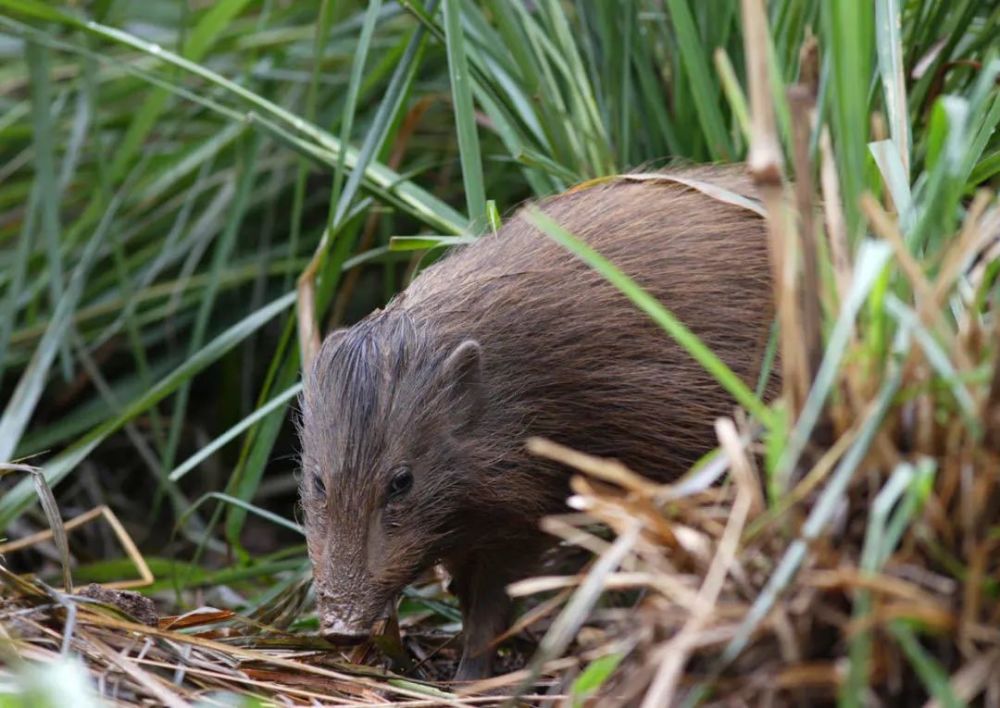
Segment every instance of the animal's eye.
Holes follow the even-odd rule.
[[[311,478],[312,490],[317,497],[326,497],[326,488],[325,483],[321,475],[317,473],[312,473]]]
[[[400,499],[409,492],[413,484],[413,476],[409,467],[405,466],[400,466],[394,470],[389,482],[388,497],[388,501],[396,501]]]

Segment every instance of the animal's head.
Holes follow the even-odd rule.
[[[445,554],[456,539],[459,520],[473,495],[470,450],[483,402],[480,346],[470,339],[438,352],[403,314],[378,313],[351,328],[335,332],[327,338],[305,378],[301,419],[302,471],[300,494],[322,630],[331,641],[349,642],[363,639],[405,586]]]

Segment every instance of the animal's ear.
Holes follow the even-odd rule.
[[[475,340],[467,339],[455,347],[444,362],[442,373],[446,396],[451,407],[451,416],[456,422],[460,429],[475,424],[482,413],[485,401],[485,396],[482,378],[482,352],[480,344]]]

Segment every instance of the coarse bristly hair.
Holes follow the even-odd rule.
[[[588,453],[617,458],[636,471],[659,480],[672,479],[713,446],[712,420],[732,411],[732,399],[695,361],[609,283],[537,230],[519,213],[498,232],[457,250],[426,270],[383,310],[327,338],[305,379],[301,427],[303,474],[301,497],[323,625],[362,631],[423,568],[442,560],[455,573],[466,622],[481,620],[493,629],[503,622],[474,598],[497,597],[491,589],[529,572],[545,542],[537,526],[540,516],[563,508],[568,471],[528,455],[523,444],[527,435],[544,436]],[[550,199],[541,204],[544,211],[619,267],[668,308],[745,381],[752,384],[759,371],[772,314],[770,279],[764,220],[750,211],[673,182],[617,180]],[[737,168],[684,170],[684,174],[748,195],[752,190]]]

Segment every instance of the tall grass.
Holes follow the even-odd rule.
[[[772,601],[806,557],[871,446],[882,446],[887,408],[902,399],[930,401],[930,416],[958,416],[979,438],[991,435],[982,416],[996,346],[957,344],[971,332],[991,343],[997,258],[968,262],[974,240],[996,234],[995,189],[1000,171],[999,4],[972,0],[893,0],[861,1],[777,0],[766,4],[766,24],[748,45],[747,11],[758,3],[638,0],[620,2],[468,0],[373,2],[219,0],[213,3],[0,1],[0,461],[28,460],[41,466],[66,516],[106,501],[122,517],[159,576],[154,589],[173,589],[182,605],[196,588],[220,593],[251,611],[296,585],[309,572],[294,520],[295,452],[292,403],[298,390],[299,354],[294,318],[296,278],[309,266],[318,276],[316,311],[325,329],[352,320],[383,303],[444,246],[488,229],[491,201],[504,214],[526,198],[556,193],[587,179],[681,161],[742,161],[753,146],[757,174],[822,185],[824,246],[816,257],[816,279],[782,295],[782,362],[799,385],[771,413],[741,390],[747,408],[767,422],[768,519],[780,516],[819,425],[863,402],[876,401],[835,470],[800,545],[791,545],[765,597]],[[46,527],[31,478],[10,475],[3,482],[0,525],[12,537]],[[116,547],[94,531],[76,548],[78,581],[132,573]],[[815,352],[796,342],[791,293],[816,298]],[[908,624],[891,634],[935,693],[937,670]],[[871,648],[852,644],[851,682],[866,684]],[[892,544],[874,532],[862,564],[878,569]],[[930,372],[914,390],[899,371],[918,364]],[[880,511],[879,534],[913,520]],[[757,625],[748,623],[730,645],[727,658],[738,654]],[[811,93],[805,110],[787,90],[797,84]],[[927,475],[898,467],[907,490]],[[448,608],[414,599],[414,607],[446,613]],[[907,494],[891,482],[882,500]],[[764,202],[782,205],[777,187]],[[815,37],[818,54],[801,51]],[[975,286],[962,275],[978,267]]]

